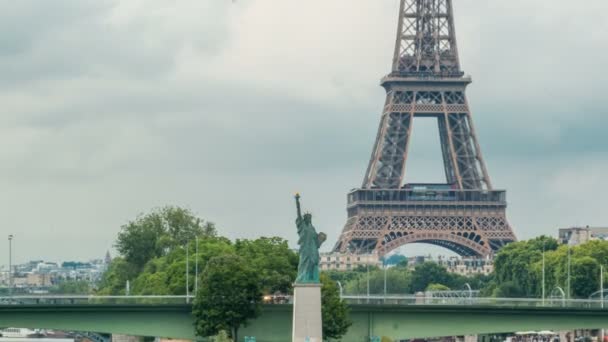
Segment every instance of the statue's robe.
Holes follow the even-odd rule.
[[[296,279],[296,283],[319,283],[319,270],[318,266],[320,261],[319,252],[320,243],[318,235],[312,223],[306,221],[302,218],[297,218],[296,223],[299,237],[298,241],[299,249],[299,258],[298,275]]]

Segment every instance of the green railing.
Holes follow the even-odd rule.
[[[391,305],[400,306],[416,306],[421,305],[430,306],[434,305],[453,306],[481,306],[488,307],[531,308],[536,307],[559,308],[602,309],[608,309],[608,304],[606,300],[586,299],[573,299],[551,298],[541,299],[519,298],[483,298],[473,297],[469,298],[463,297],[446,298],[413,296],[385,296],[380,295],[376,296],[343,296],[342,298],[349,304]]]
[[[0,306],[13,305],[83,305],[87,304],[96,305],[166,305],[185,304],[192,303],[194,296],[186,296],[182,295],[178,296],[165,295],[151,296],[105,296],[83,295],[58,295],[54,296],[50,295],[30,296],[6,296],[0,297]]]

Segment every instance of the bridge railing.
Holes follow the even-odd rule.
[[[518,298],[481,298],[477,297],[463,298],[454,297],[450,298],[412,296],[386,296],[381,295],[377,296],[341,296],[349,304],[391,305],[400,306],[433,305],[460,306],[514,307],[544,307],[567,308],[596,309],[608,309],[608,304],[606,301],[591,299],[548,299]]]
[[[514,307],[547,307],[593,309],[608,309],[608,301],[599,299],[561,299],[549,298],[545,299],[519,298],[491,298],[469,297],[446,297],[406,295],[395,295],[359,296],[345,295],[341,298],[349,304],[389,305],[402,306],[431,305],[458,306]],[[192,303],[194,296],[171,296],[167,295],[151,296],[94,296],[90,295],[72,296],[60,295],[56,296],[8,296],[0,297],[0,306],[15,305],[164,305]]]
[[[187,296],[183,295],[175,296],[170,295],[126,296],[104,296],[82,295],[62,295],[50,296],[46,295],[44,296],[0,296],[0,306],[3,305],[84,305],[88,304],[105,305],[131,305],[136,304],[163,305],[192,303],[194,296]]]

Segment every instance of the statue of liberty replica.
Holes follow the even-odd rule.
[[[294,286],[293,309],[293,325],[292,342],[322,342],[321,288],[322,287],[319,277],[319,248],[326,239],[325,233],[317,233],[312,223],[312,215],[309,213],[301,214],[300,194],[295,195],[297,211],[296,225],[298,234],[299,256],[298,272]]]
[[[309,213],[301,214],[300,195],[296,193],[295,200],[296,198],[297,215],[296,222],[298,235],[299,257],[298,274],[296,280],[296,284],[317,284],[320,282],[319,277],[319,263],[320,259],[319,252],[319,248],[326,238],[325,233],[317,233],[311,221],[313,216]]]

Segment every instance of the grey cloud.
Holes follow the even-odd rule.
[[[0,173],[2,234],[17,233],[20,245],[18,258],[76,258],[101,256],[110,247],[120,225],[140,212],[169,203],[187,206],[220,226],[229,237],[253,237],[260,234],[279,235],[294,240],[291,194],[295,191],[303,191],[307,208],[313,211],[318,227],[335,239],[345,219],[345,192],[360,184],[373,143],[384,98],[378,79],[389,70],[395,31],[397,2],[293,1],[158,1],[106,1],[22,1],[0,5],[0,101],[3,110],[0,119]],[[456,2],[458,40],[464,68],[475,80],[468,93],[485,158],[496,186],[509,189],[511,219],[521,237],[552,232],[556,225],[601,221],[598,193],[585,194],[586,189],[606,187],[599,174],[608,172],[603,132],[607,108],[596,100],[607,75],[600,72],[607,29],[602,20],[589,20],[608,9],[604,1],[589,0],[586,7],[541,0],[480,3],[474,0]],[[416,123],[415,144],[408,169],[414,178],[441,177],[436,133],[431,125]],[[579,192],[575,185],[560,186],[578,175],[576,165],[585,165],[584,176],[589,180]],[[580,216],[563,209],[571,201],[570,190],[583,197]],[[56,247],[73,238],[81,242],[69,248]]]

